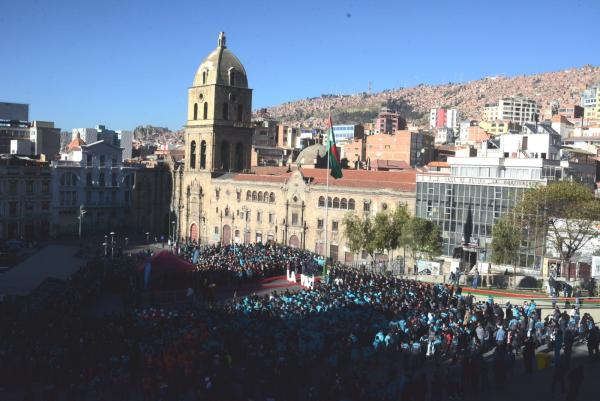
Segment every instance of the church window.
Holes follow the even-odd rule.
[[[189,165],[190,169],[195,169],[196,165],[196,142],[194,141],[192,141],[190,147],[190,163]]]
[[[340,208],[340,205],[339,198],[335,197],[333,200],[333,208],[338,209]]]
[[[230,170],[230,149],[229,144],[227,141],[223,141],[221,145],[221,157],[222,169],[226,171]]]
[[[244,147],[242,143],[238,142],[236,146],[235,152],[236,170],[241,171],[244,169]]]
[[[264,200],[263,196],[263,192],[258,192],[258,200],[259,202],[263,202]]]
[[[247,191],[246,197],[246,201],[250,201],[251,199],[251,191]]]
[[[198,118],[198,104],[196,103],[194,103],[193,120],[197,120]]]
[[[350,200],[349,198],[348,205],[348,209],[350,210],[354,210],[355,208],[355,200],[351,198]]]
[[[269,198],[269,202],[271,203],[275,203],[275,196],[273,192],[271,192]]]
[[[325,199],[322,195],[320,198],[319,196],[318,205],[320,207],[324,207],[325,205]]]
[[[238,122],[242,122],[243,118],[243,105],[239,104],[237,107],[237,120]]]
[[[207,77],[208,73],[207,71],[203,71],[202,74],[202,83],[205,84],[206,84]]]
[[[223,120],[228,120],[229,115],[228,112],[228,103],[224,101],[222,111],[222,116]]]
[[[256,191],[253,191],[252,194],[252,201],[256,201],[257,199],[257,195]]]
[[[342,198],[340,202],[340,208],[343,209],[347,209],[347,200],[346,198]]]
[[[200,167],[201,169],[205,169],[206,167],[206,141],[202,140],[204,141],[201,141],[200,152]]]
[[[203,119],[207,119],[208,117],[208,102],[204,102],[203,109]]]
[[[230,86],[235,86],[235,71],[236,70],[232,69],[230,70],[229,71],[229,82]]]

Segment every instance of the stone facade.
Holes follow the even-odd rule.
[[[398,204],[406,204],[412,214],[415,203],[415,170],[399,172],[344,171],[344,178],[337,180],[329,179],[329,206],[327,210],[327,227],[325,227],[327,170],[290,167],[258,167],[250,171],[250,160],[252,133],[250,118],[252,91],[248,89],[245,71],[238,59],[225,47],[225,37],[221,33],[217,47],[200,66],[188,94],[188,120],[185,130],[186,155],[184,163],[177,166],[173,175],[174,192],[172,209],[177,216],[176,235],[181,239],[190,239],[203,243],[223,243],[264,242],[268,240],[325,254],[325,229],[330,247],[327,254],[336,260],[351,261],[354,257],[348,248],[344,237],[342,220],[346,213],[373,214],[380,210],[393,210]],[[233,115],[228,115],[225,111],[237,110]]]

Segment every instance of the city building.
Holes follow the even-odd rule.
[[[435,144],[440,144],[438,145],[446,144],[450,144],[454,142],[454,132],[451,128],[445,127],[439,127],[441,128],[436,128],[434,129],[435,137]]]
[[[79,138],[87,143],[93,143],[98,141],[98,133],[97,129],[93,128],[73,128],[72,131],[72,136],[71,140],[74,140],[75,138]]]
[[[234,243],[275,241],[282,244],[326,254],[335,260],[350,262],[357,256],[350,251],[344,235],[342,220],[346,213],[350,212],[370,215],[380,210],[392,210],[399,205],[406,204],[409,210],[414,210],[415,171],[391,172],[377,172],[345,169],[343,178],[337,180],[329,178],[327,169],[298,167],[294,164],[284,167],[255,167],[249,170],[253,129],[250,118],[252,97],[244,67],[226,45],[225,35],[220,33],[217,48],[201,63],[188,94],[188,119],[184,132],[186,149],[185,162],[174,170],[174,198],[172,208],[177,216],[176,231],[178,238],[189,239],[203,243]],[[305,164],[314,163],[315,152],[302,155]],[[198,119],[194,110],[207,110],[206,117]],[[329,220],[325,226],[325,204],[329,205]],[[325,249],[325,233],[327,229],[329,249]],[[242,110],[238,113],[228,114],[228,110]],[[325,190],[329,181],[329,201]]]
[[[333,131],[336,143],[336,144],[340,144],[344,143],[351,142],[357,139],[362,139],[364,136],[364,128],[361,124],[356,125],[349,124],[345,125],[333,125]]]
[[[483,121],[479,122],[478,126],[484,130],[484,131],[493,135],[498,135],[505,134],[511,132],[520,131],[520,125],[513,122],[509,120],[494,120],[492,121]]]
[[[94,128],[78,128],[72,129],[72,139],[81,138],[85,143],[90,144],[99,141],[104,141],[115,146],[123,149],[122,157],[123,157],[122,161],[131,159],[133,156],[133,134],[131,131],[115,130],[110,130],[104,125],[98,125]]]
[[[9,121],[29,121],[29,105],[25,104],[5,102],[0,102],[0,120]]]
[[[33,154],[33,145],[31,141],[27,139],[12,139],[10,143],[10,154],[13,155],[25,155],[25,156]]]
[[[600,119],[600,84],[596,84],[589,87],[582,92],[581,99],[581,105],[584,109],[584,119]]]
[[[571,120],[584,118],[584,109],[582,106],[573,104],[567,104],[569,105],[559,106],[557,114]]]
[[[377,117],[373,120],[374,128],[374,133],[379,134],[384,133],[391,134],[397,131],[406,129],[406,120],[397,112],[387,108],[382,108],[379,113]]]
[[[569,137],[573,136],[574,130],[575,130],[575,126],[568,118],[561,114],[557,114],[552,117],[551,122],[551,127],[560,135],[563,140]]]
[[[458,150],[456,156],[447,158],[450,172],[433,171],[417,174],[416,215],[431,220],[438,224],[442,232],[442,243],[443,253],[446,257],[460,260],[469,268],[479,263],[490,263],[492,234],[495,222],[511,210],[523,197],[524,192],[529,188],[556,180],[573,180],[592,187],[595,180],[595,166],[592,159],[585,162],[580,158],[573,158],[560,150],[560,137],[556,134],[506,134],[484,143],[477,155],[473,155],[472,149]],[[544,239],[532,235],[519,253],[518,266],[538,271],[542,267],[544,253]]]
[[[11,154],[11,140],[27,140],[32,144],[28,155],[45,155],[49,160],[58,154],[60,150],[60,129],[54,127],[54,122],[21,120],[28,117],[28,104],[0,103],[0,154]],[[26,147],[22,146],[19,151],[24,151]]]
[[[276,120],[265,117],[260,117],[252,120],[254,126],[254,130],[252,142],[253,146],[265,146],[274,147],[278,145],[277,137],[278,135],[278,123]]]
[[[393,135],[383,134],[377,134],[366,137],[366,150],[365,154],[366,160],[372,164],[375,160],[385,160],[402,161],[411,166],[423,166],[433,160],[434,148],[434,137],[428,133],[421,131],[414,131],[402,130],[396,131]]]
[[[130,131],[118,130],[116,131],[118,142],[118,146],[123,149],[123,160],[128,160],[132,159],[133,141],[133,133]]]
[[[459,123],[459,114],[457,109],[451,108],[452,109],[444,108],[432,108],[430,111],[430,129],[441,128],[449,128],[453,130],[457,130]]]
[[[131,232],[142,234],[148,233],[152,237],[159,237],[163,236],[170,238],[175,231],[174,216],[170,212],[173,196],[173,170],[174,160],[168,156],[163,159],[152,158],[136,164],[125,164],[133,170],[133,186],[131,190],[131,200],[129,211],[126,215],[127,228]]]
[[[125,219],[131,203],[131,193],[134,182],[133,168],[122,165],[122,149],[110,143],[100,140],[87,145],[81,138],[77,137],[69,145],[66,153],[62,154],[60,160],[51,162],[52,180],[52,224],[51,231],[53,235],[66,236],[77,235],[80,229],[83,236],[90,233],[96,233],[125,230]],[[80,227],[80,214],[84,214]]]
[[[508,97],[499,99],[497,103],[489,104],[485,104],[484,115],[484,121],[507,120],[521,125],[525,123],[534,122],[539,119],[540,111],[540,107],[534,100],[516,96],[518,97]]]
[[[0,240],[13,239],[21,239],[29,241],[47,239],[50,233],[51,211],[51,175],[49,164],[43,157],[38,159],[27,157],[11,155],[0,155]]]
[[[340,154],[342,159],[347,159],[349,168],[357,169],[366,167],[366,145],[367,141],[365,137],[365,139],[357,139],[351,142],[349,142],[340,145],[341,154]]]

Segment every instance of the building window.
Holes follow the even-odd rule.
[[[86,175],[86,186],[90,187],[94,184],[93,183],[92,173],[88,172]]]
[[[26,183],[26,192],[28,193],[32,193],[33,191],[34,184],[32,180],[27,180]]]
[[[222,108],[222,119],[224,120],[228,120],[228,103],[226,102],[224,102]]]
[[[264,201],[263,194],[262,192],[258,192],[258,200],[259,202],[263,202]]]
[[[324,220],[322,219],[318,219],[317,222],[317,228],[319,229],[323,229],[324,225]]]
[[[324,207],[325,205],[325,198],[322,196],[320,196],[318,202],[318,206],[320,207]]]
[[[271,203],[275,203],[275,196],[273,192],[271,192],[269,196],[269,202]]]
[[[347,209],[348,203],[347,205],[347,200],[346,198],[342,198],[340,202],[340,208],[343,209]]]
[[[9,193],[13,193],[13,194],[17,192],[17,181],[15,180],[9,180],[9,187],[8,189]]]
[[[42,184],[42,192],[44,193],[48,193],[50,189],[50,185],[49,181],[43,181]]]
[[[238,122],[242,122],[243,118],[243,105],[239,104],[237,107],[237,120]]]
[[[204,141],[201,141],[200,152],[200,167],[201,169],[205,169],[206,167],[206,141],[202,140]]]
[[[198,118],[198,104],[196,103],[194,103],[193,116],[193,120],[197,120]]]
[[[327,200],[328,205],[327,206],[328,208],[332,208],[332,198],[330,197],[328,197]]]
[[[219,228],[220,227],[216,226],[214,228],[214,234],[218,235],[219,233]]]
[[[339,209],[340,207],[340,205],[339,198],[335,197],[333,200],[333,208],[335,209]]]
[[[205,119],[205,121],[208,117],[208,104],[206,101],[203,106],[203,119]]]
[[[101,155],[99,159],[100,159],[100,167],[105,167],[105,155]]]
[[[100,173],[99,176],[99,185],[100,187],[104,187],[105,185],[105,177],[104,173]]]
[[[48,211],[50,206],[50,202],[48,201],[42,201],[41,205],[41,209],[44,211]]]
[[[236,198],[239,203],[241,200],[241,191],[236,191]]]
[[[332,221],[332,230],[333,232],[337,232],[338,230],[338,221],[334,221],[336,220]]]
[[[86,158],[87,162],[87,167],[92,167],[93,165],[93,156],[89,154],[88,154]]]
[[[262,215],[261,211],[257,211],[257,222],[260,223],[261,221],[261,213]]]
[[[363,204],[363,211],[365,212],[369,212],[370,210],[370,203],[369,201],[365,201]]]
[[[17,202],[16,202],[12,201],[14,202],[9,202],[9,217],[17,217]]]
[[[355,200],[351,198],[350,200],[349,198],[348,205],[348,210],[355,210]]]
[[[219,189],[215,189],[215,194],[216,200],[219,200],[220,196],[220,191]]]
[[[190,145],[190,157],[189,168],[191,169],[195,169],[196,163],[196,142],[194,141],[192,141]]]
[[[202,83],[205,84],[206,84],[207,77],[208,73],[208,71],[203,71],[202,74]]]
[[[251,191],[248,190],[246,194],[246,201],[251,201]]]
[[[292,213],[292,225],[297,225],[298,223],[298,214],[296,213]]]
[[[256,201],[257,199],[257,193],[258,192],[254,191],[252,193],[252,201]]]
[[[269,213],[268,220],[269,223],[272,224],[274,220],[274,216],[273,213]]]

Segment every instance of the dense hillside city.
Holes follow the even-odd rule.
[[[324,127],[328,112],[331,108],[335,114],[341,115],[337,122],[342,123],[362,123],[374,117],[381,106],[395,102],[405,106],[398,111],[405,112],[407,118],[421,122],[432,107],[455,107],[460,110],[463,116],[479,120],[483,115],[483,108],[486,103],[495,101],[500,97],[519,95],[536,100],[543,108],[554,102],[561,104],[578,104],[581,92],[588,86],[600,80],[600,67],[587,65],[579,68],[572,68],[561,71],[511,77],[501,76],[488,77],[464,83],[451,83],[440,85],[420,85],[408,88],[390,89],[371,94],[365,92],[351,95],[324,95],[290,102],[266,108],[272,116],[293,126]],[[366,113],[368,118],[355,118],[355,114]]]

